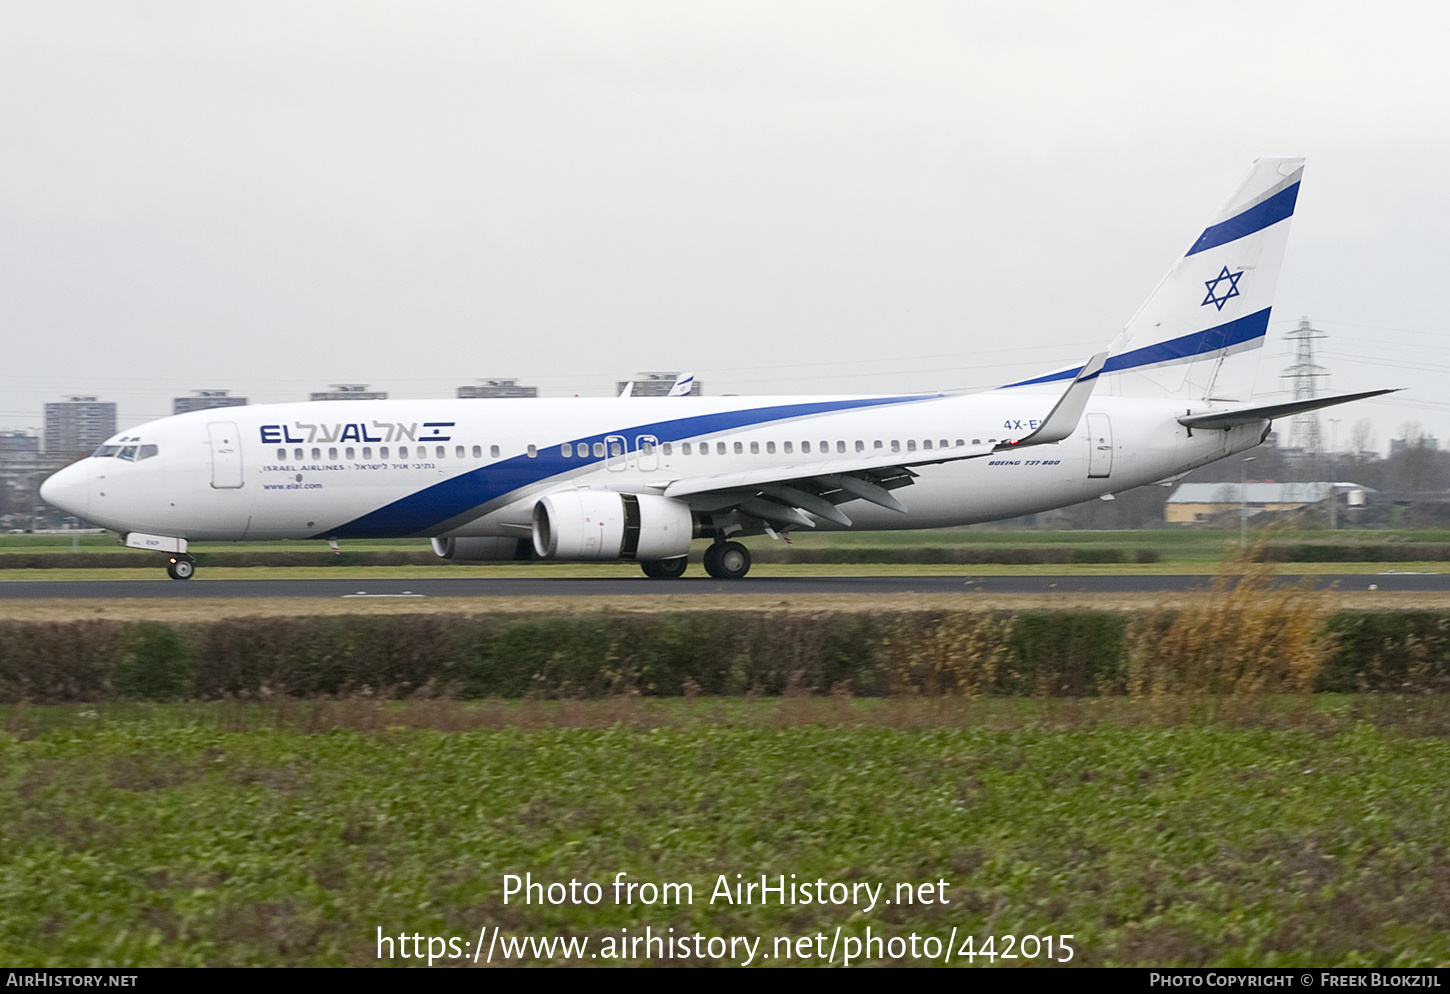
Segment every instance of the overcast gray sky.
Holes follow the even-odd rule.
[[[366,382],[397,397],[447,396],[478,377],[514,376],[552,396],[603,395],[637,370],[692,369],[710,393],[863,392],[985,387],[1082,358],[1111,339],[1259,154],[1303,154],[1309,159],[1259,379],[1259,395],[1282,397],[1283,335],[1304,315],[1332,336],[1322,345],[1335,392],[1404,385],[1406,393],[1329,413],[1342,446],[1355,419],[1371,418],[1381,447],[1412,420],[1450,442],[1450,248],[1449,4],[1338,2],[727,2],[73,2],[0,1],[0,428],[38,428],[42,403],[81,391],[119,402],[123,426],[170,413],[170,399],[194,388],[228,388],[257,402],[295,400],[337,381]]]

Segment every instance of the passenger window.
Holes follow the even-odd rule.
[[[304,450],[300,448],[294,449],[294,460],[301,462],[304,458]]]
[[[900,452],[901,448],[899,440],[892,440],[890,446],[892,452]]]
[[[594,442],[592,448],[593,455],[597,458],[602,458],[605,453],[605,447],[603,442]]]
[[[446,447],[439,445],[435,447],[436,458],[441,459],[446,458]]]
[[[459,445],[455,449],[455,457],[462,460],[466,455],[465,446]]]
[[[957,439],[955,444],[959,447],[965,445],[965,441],[962,439]],[[977,444],[975,440],[974,439],[974,444]],[[945,441],[943,444],[945,445]]]
[[[932,440],[928,439],[923,440],[923,448],[927,450],[932,450],[933,446]]]
[[[803,441],[801,444],[801,449],[802,453],[807,454],[811,453],[811,443],[808,441]]]
[[[398,450],[398,458],[406,460],[409,456],[409,451],[407,446],[400,446]]]
[[[338,458],[338,451],[336,447],[330,447],[328,450],[328,459],[335,462]]]
[[[776,450],[776,443],[772,441],[766,442],[766,450],[767,454],[774,454]]]
[[[476,459],[482,458],[482,448],[478,445],[474,445],[472,448],[472,457]]]
[[[737,441],[733,443],[733,449],[735,454],[743,454],[743,447],[741,442]]]
[[[362,450],[362,456],[365,461],[370,461],[372,458],[372,452],[371,447],[364,447]]]
[[[663,442],[662,447],[663,455],[668,456],[672,455],[672,443],[668,442]]]
[[[389,453],[389,449],[386,445],[379,448],[379,458],[382,460],[386,460],[390,458]]]
[[[863,440],[858,439],[855,443],[855,449],[857,453],[863,453],[865,448]]]
[[[624,454],[622,442],[618,441],[608,441],[608,448],[610,456],[617,458]]]
[[[726,455],[726,443],[722,441],[716,443],[716,453],[720,455]]]
[[[759,454],[760,450],[759,443],[753,440],[750,444],[750,448],[751,454]]]
[[[682,445],[682,455],[692,455],[692,444],[689,442],[684,442]]]
[[[793,443],[790,441],[785,441],[783,444],[783,450],[785,454],[791,454],[793,451]]]
[[[873,446],[874,449],[879,450],[883,448],[883,444],[881,440],[875,440]]]
[[[912,452],[916,451],[917,445],[916,441],[913,439],[907,441],[907,451]]]
[[[490,453],[492,458],[498,458],[500,455],[500,450],[498,445],[492,445],[490,448]]]
[[[537,447],[533,444],[529,444],[527,447],[527,454],[529,458],[537,458]]]
[[[561,444],[561,456],[565,458],[571,458],[573,454],[573,448],[572,444],[567,442]]]
[[[278,461],[286,461],[286,448],[279,448],[277,451],[276,457]]]
[[[157,455],[159,451],[158,446],[153,444],[141,445],[136,456],[137,462]]]
[[[346,447],[345,451],[345,455],[346,459],[351,461],[355,459],[355,449],[352,447]]]

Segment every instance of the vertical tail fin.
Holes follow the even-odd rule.
[[[1251,394],[1260,349],[1264,343],[1275,289],[1303,171],[1302,157],[1256,159],[1249,172],[1184,255],[1171,268],[1110,347],[1099,390],[1114,395],[1194,399],[1243,400]],[[1074,378],[1079,366],[1012,384],[1016,386]]]
[[[1244,400],[1251,392],[1260,349],[1264,343],[1275,289],[1300,186],[1304,159],[1297,157],[1257,159],[1241,183],[1182,257],[1176,262],[1115,341],[1104,371],[1108,392],[1122,395]]]

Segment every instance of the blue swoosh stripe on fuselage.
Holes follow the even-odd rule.
[[[1229,219],[1206,229],[1186,254],[1190,256],[1257,232],[1293,215],[1300,183],[1296,182],[1273,196]]]
[[[1100,374],[1106,374],[1189,359],[1252,341],[1266,335],[1271,307],[1221,325],[1110,357]],[[1082,369],[1078,367],[1006,385],[1014,387],[1072,379]]]
[[[313,538],[380,538],[418,535],[472,509],[559,474],[605,462],[607,458],[594,456],[565,458],[560,452],[562,441],[538,447],[536,456],[519,455],[464,473],[414,493],[335,528],[317,533]],[[613,436],[653,435],[662,443],[812,415],[938,399],[938,394],[802,403],[694,416],[612,430],[567,441],[576,449],[592,453],[594,444]]]

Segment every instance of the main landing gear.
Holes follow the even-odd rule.
[[[174,580],[188,580],[195,574],[195,561],[189,556],[184,554],[170,555],[167,561],[167,572],[169,577]]]
[[[737,542],[715,542],[706,549],[704,556],[704,567],[710,576],[717,579],[739,579],[747,574],[751,566],[751,558],[748,548]],[[645,560],[640,562],[641,569],[648,577],[662,579],[675,579],[685,574],[688,561],[687,556],[664,560]]]
[[[686,570],[688,563],[688,557],[680,557],[675,559],[657,560],[644,560],[639,563],[646,576],[659,579],[673,579],[682,576]]]
[[[748,572],[751,566],[751,558],[748,548],[737,542],[730,541],[721,543],[717,542],[708,547],[704,556],[704,567],[710,576],[717,579],[742,579]]]

